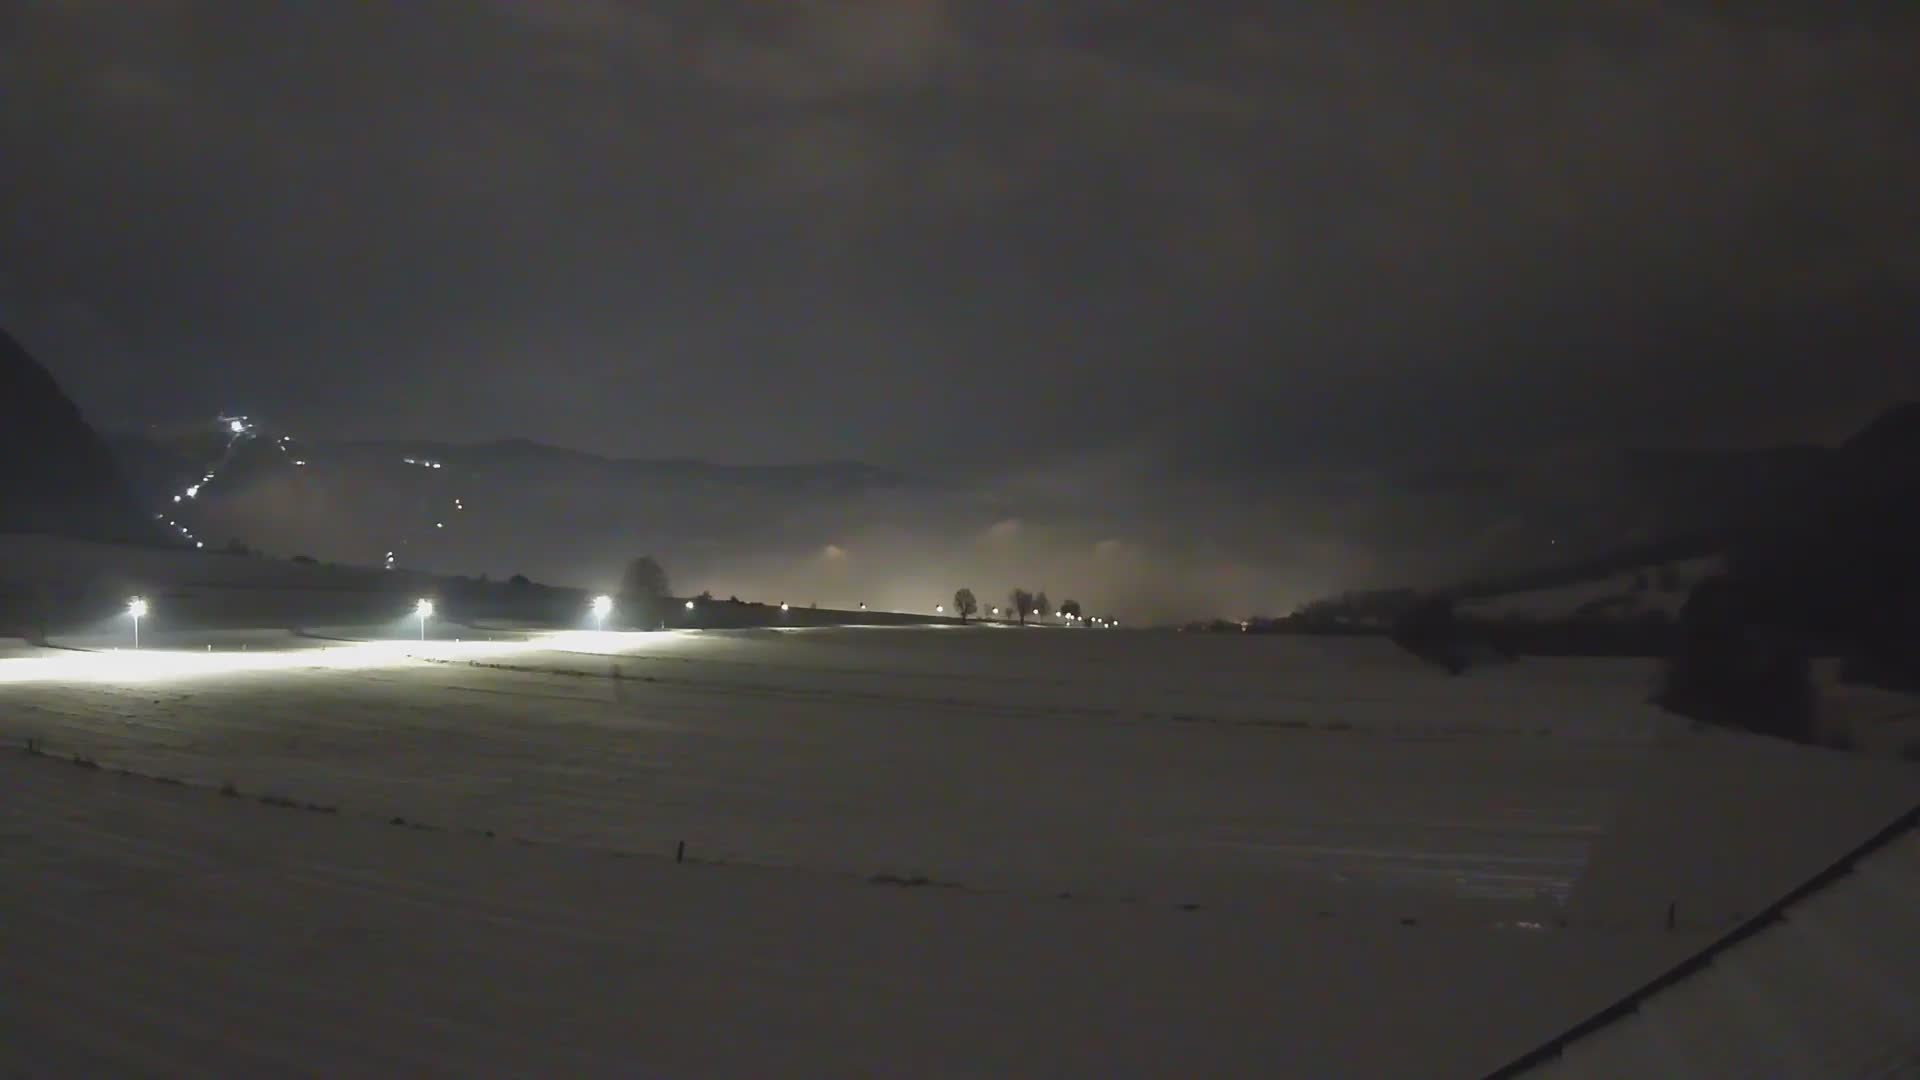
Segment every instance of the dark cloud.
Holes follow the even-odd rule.
[[[1510,453],[1565,443],[1731,440],[1824,434],[1916,386],[1914,303],[1920,282],[1919,28],[1903,4],[1024,4],[930,0],[807,0],[800,2],[573,0],[299,6],[171,0],[148,4],[6,5],[1,23],[0,311],[100,417],[119,422],[243,407],[330,435],[529,436],[616,452],[758,460],[851,456],[920,466],[1144,445],[1211,468]]]

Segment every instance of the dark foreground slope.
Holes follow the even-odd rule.
[[[157,540],[120,482],[111,452],[47,371],[4,331],[0,331],[0,532],[36,532],[103,540],[144,542]]]

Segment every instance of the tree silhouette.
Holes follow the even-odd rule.
[[[1014,588],[1009,595],[1010,606],[1017,615],[1019,621],[1023,626],[1027,617],[1034,609],[1034,594],[1022,588]]]
[[[1060,611],[1063,615],[1077,620],[1083,613],[1083,608],[1077,600],[1069,599],[1062,602]]]
[[[620,590],[620,606],[623,613],[636,624],[648,626],[659,625],[665,618],[669,593],[669,583],[663,567],[651,555],[644,555],[632,560],[624,570]]]
[[[1048,616],[1052,610],[1047,595],[1043,590],[1036,594],[1033,603],[1033,607],[1038,616],[1043,618]]]
[[[977,599],[971,589],[963,587],[956,591],[953,598],[954,608],[964,622],[979,611]]]

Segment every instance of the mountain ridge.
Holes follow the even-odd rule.
[[[4,330],[0,328],[0,532],[38,532],[89,539],[147,543],[159,540],[146,515],[137,509],[106,440],[93,429],[50,372]]]

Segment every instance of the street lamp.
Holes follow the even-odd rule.
[[[614,603],[612,597],[607,595],[598,595],[591,601],[591,610],[597,621],[598,629],[604,631],[606,618],[611,611]]]
[[[944,614],[944,604],[937,604],[935,610],[937,614]]]
[[[136,596],[129,600],[127,611],[132,620],[133,636],[133,648],[137,650],[139,646],[139,621],[148,611],[148,603],[144,598]]]
[[[414,612],[419,620],[421,641],[426,640],[426,627],[428,619],[434,614],[435,607],[432,599],[422,598],[417,601]]]

